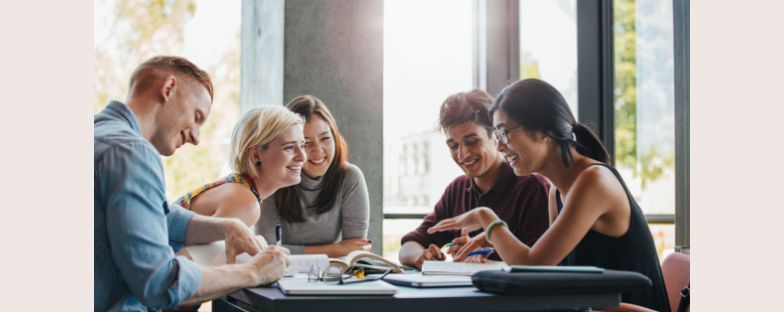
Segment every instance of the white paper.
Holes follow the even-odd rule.
[[[218,241],[210,244],[189,246],[184,248],[194,262],[203,266],[216,266],[226,264],[225,247],[224,241]],[[329,260],[326,254],[311,254],[307,255],[289,255],[290,265],[286,275],[292,275],[296,273],[307,273],[313,265],[317,265],[320,270],[325,270],[329,265]],[[236,256],[236,263],[249,263],[253,258],[246,253]],[[258,239],[264,239],[260,236],[257,236]]]

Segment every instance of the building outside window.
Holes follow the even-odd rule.
[[[396,0],[384,2],[384,97],[383,101],[384,135],[384,192],[383,205],[385,214],[425,214],[431,212],[436,202],[449,182],[462,173],[452,160],[445,143],[445,137],[438,129],[439,107],[446,97],[456,92],[467,91],[473,89],[472,62],[472,0]],[[401,237],[418,226],[422,218],[410,219],[384,219],[384,256],[396,260]]]

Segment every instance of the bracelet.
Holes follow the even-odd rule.
[[[485,237],[487,242],[490,243],[490,236],[491,232],[496,226],[500,225],[505,227],[508,228],[508,224],[502,220],[497,220],[493,222],[487,227],[487,228],[485,232]]]

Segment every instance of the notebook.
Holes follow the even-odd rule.
[[[286,277],[277,281],[278,286],[282,293],[286,295],[393,295],[397,293],[398,289],[394,286],[381,280],[351,284],[346,284],[342,285],[336,284],[332,284],[319,281],[310,281],[306,278],[300,277]]]
[[[422,274],[427,275],[459,275],[470,276],[479,271],[494,270],[501,270],[509,267],[504,262],[500,261],[488,261],[484,263],[451,262],[447,261],[424,261],[422,268]]]
[[[459,287],[472,286],[471,276],[455,275],[424,275],[421,273],[414,273],[412,274],[394,274],[386,276],[383,280],[395,285],[421,288],[442,287]]]

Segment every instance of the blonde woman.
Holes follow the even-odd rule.
[[[294,254],[326,254],[332,257],[342,257],[355,250],[370,248],[371,241],[366,239],[369,223],[369,197],[363,173],[359,167],[348,162],[348,147],[338,128],[334,117],[323,101],[311,95],[302,95],[291,100],[286,106],[289,110],[304,117],[306,121],[304,125],[305,148],[308,155],[303,168],[302,182],[296,185],[279,189],[272,197],[262,205],[262,216],[256,226],[257,233],[263,235],[267,241],[280,239],[280,243]],[[276,237],[276,224],[280,224],[280,237]]]
[[[202,215],[231,218],[238,218],[248,226],[255,224],[259,219],[261,202],[280,188],[298,184],[301,180],[301,173],[306,157],[303,149],[305,141],[303,130],[304,119],[283,107],[266,106],[254,108],[246,112],[234,130],[231,143],[230,162],[234,172],[212,183],[206,184],[178,199],[175,203]]]

